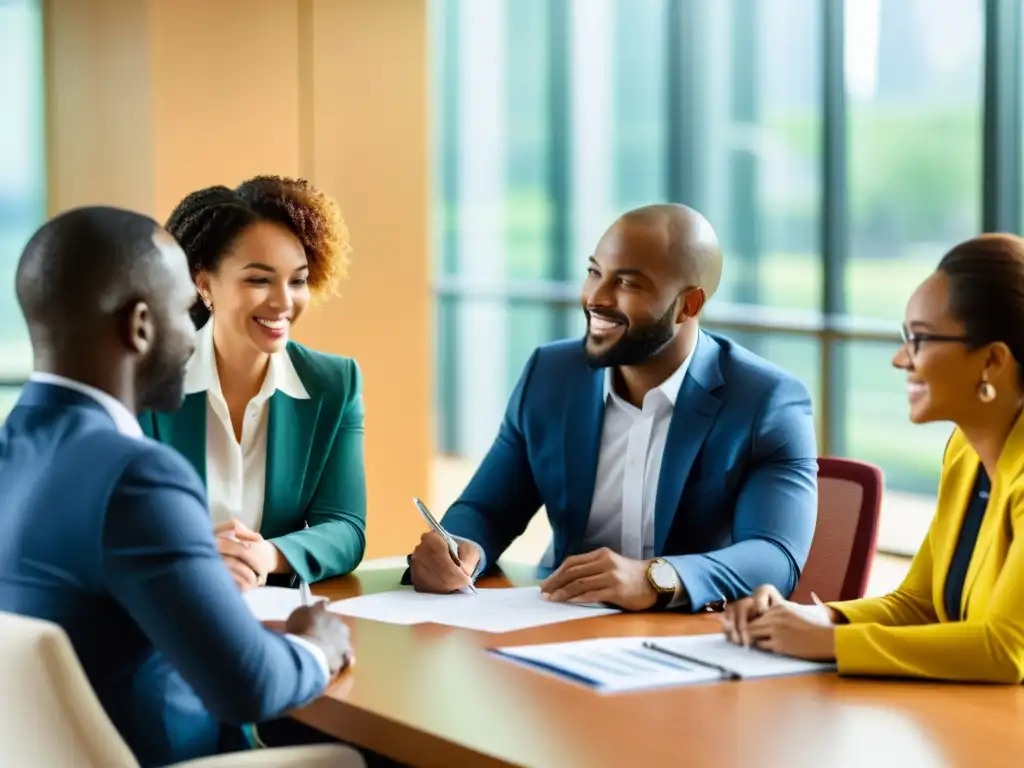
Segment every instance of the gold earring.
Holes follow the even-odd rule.
[[[212,302],[206,294],[201,294],[201,299],[207,310],[212,312]]]
[[[978,387],[977,393],[979,400],[983,403],[990,403],[996,398],[997,392],[995,387],[987,380],[987,374],[983,373],[982,376],[982,380]]]

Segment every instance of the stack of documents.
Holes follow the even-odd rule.
[[[657,638],[613,638],[496,649],[494,654],[572,680],[605,693],[621,692],[732,679],[747,679],[829,671],[835,669],[835,664],[804,661],[734,645],[721,634]]]
[[[445,595],[427,594],[405,589],[341,600],[331,604],[329,610],[338,614],[389,623],[407,625],[434,623],[487,632],[501,633],[565,621],[617,613],[619,609],[589,604],[585,605],[549,602],[542,598],[538,587],[481,589],[474,593],[458,593]]]

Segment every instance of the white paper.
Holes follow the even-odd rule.
[[[644,647],[645,638],[607,638],[561,643],[502,648],[494,651],[499,655],[589,686],[603,693],[612,693],[715,681],[722,679],[722,674],[716,670],[696,664],[686,662]]]
[[[830,671],[836,668],[835,664],[809,661],[793,658],[751,648],[745,648],[728,641],[723,634],[650,638],[651,642],[663,649],[681,654],[695,660],[724,667],[736,673],[742,678],[757,678]]]
[[[299,590],[279,587],[261,587],[242,592],[243,598],[254,615],[261,621],[285,621],[293,611],[302,605],[301,594]],[[313,597],[313,602],[324,601],[325,598]]]
[[[539,587],[478,589],[477,593],[458,593],[446,595],[437,595],[414,592],[411,588],[341,600],[330,605],[329,610],[343,615],[396,624],[410,625],[424,623],[434,623],[487,632],[500,633],[572,620],[616,613],[618,609],[601,606],[552,603],[541,598]]]

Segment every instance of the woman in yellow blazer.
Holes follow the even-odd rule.
[[[773,587],[766,586],[728,608],[723,619],[726,635],[735,642],[805,659],[835,660],[840,674],[914,677],[958,681],[1020,684],[1024,678],[1024,418],[1020,415],[1024,404],[1024,241],[1015,235],[985,235],[954,247],[908,301],[902,344],[892,363],[906,372],[912,422],[952,421],[956,427],[946,448],[939,487],[938,508],[925,540],[900,587],[885,596],[811,606],[796,605],[784,599]]]

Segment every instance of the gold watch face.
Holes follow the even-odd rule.
[[[678,575],[673,567],[667,562],[663,560],[657,560],[651,564],[649,571],[651,579],[656,589],[663,592],[674,591],[678,584]]]

